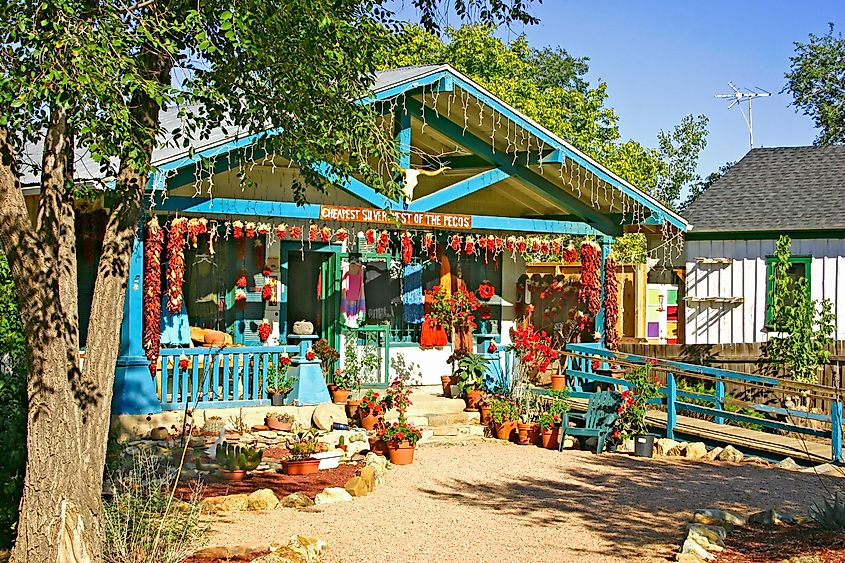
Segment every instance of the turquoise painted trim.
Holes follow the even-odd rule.
[[[497,167],[480,173],[443,188],[431,194],[413,201],[408,207],[408,211],[427,212],[467,196],[509,178],[509,174]]]
[[[599,240],[601,251],[601,257],[600,272],[601,286],[600,309],[595,317],[595,331],[600,332],[601,336],[599,343],[604,347],[606,343],[606,327],[605,329],[606,313],[605,300],[606,296],[605,292],[606,278],[607,274],[605,265],[612,248],[613,241],[612,237],[602,236]]]
[[[472,224],[474,230],[486,229],[491,230],[557,234],[566,234],[582,236],[597,236],[602,233],[586,223],[524,218],[512,218],[472,215]]]
[[[383,101],[403,94],[415,89],[439,83],[432,91],[438,91],[445,92],[450,91],[454,86],[454,77],[448,70],[433,70],[431,74],[413,79],[376,92],[372,95],[361,99],[359,103],[367,104],[379,101]]]
[[[397,146],[398,155],[398,159],[397,163],[400,168],[406,169],[411,167],[411,116],[405,107],[398,105],[394,121],[394,139]]]
[[[401,206],[397,201],[390,199],[376,191],[371,187],[352,176],[348,176],[344,179],[336,173],[332,171],[329,164],[324,162],[310,164],[310,168],[325,178],[325,179],[366,202],[376,207],[383,208],[397,208]]]
[[[542,193],[548,198],[590,223],[602,232],[611,235],[618,236],[622,231],[621,226],[617,224],[562,188],[552,183],[533,171],[521,166],[513,165],[511,157],[504,153],[494,152],[487,142],[463,130],[463,127],[446,118],[432,114],[426,115],[426,122],[430,126],[458,142],[470,150],[486,158],[510,175],[519,178],[529,184]],[[423,105],[418,101],[410,97],[405,103],[415,115],[420,115]]]
[[[788,229],[776,231],[728,231],[724,232],[704,231],[697,231],[693,229],[686,232],[685,235],[686,240],[694,241],[719,240],[771,240],[775,241],[782,235],[787,235],[794,239],[845,239],[845,229]]]
[[[677,228],[685,231],[687,227],[686,222],[675,216],[660,204],[652,200],[638,190],[628,186],[574,149],[564,145],[555,137],[547,131],[530,120],[513,108],[483,91],[473,84],[455,75],[455,83],[458,87],[474,96],[483,103],[489,106],[545,142],[557,148],[565,157],[569,158],[598,177],[643,206],[655,213],[664,213],[668,222]]]
[[[226,198],[207,198],[184,196],[169,196],[165,201],[157,203],[152,211],[178,211],[188,213],[254,216],[305,219],[318,219],[320,214],[320,206],[315,204],[306,204],[301,206],[291,202],[283,202]]]
[[[841,400],[837,400],[832,403],[831,410],[831,437],[833,457],[834,462],[842,463],[843,458],[842,454],[843,440],[843,432],[842,428],[843,418],[843,404]]]

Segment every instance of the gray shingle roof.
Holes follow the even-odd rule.
[[[698,198],[684,214],[692,227],[692,232],[725,232],[800,229],[845,229],[845,146],[803,146],[753,149]]]

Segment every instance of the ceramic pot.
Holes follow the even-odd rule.
[[[271,402],[272,406],[284,406],[284,399],[285,395],[281,393],[274,393],[271,398]]]
[[[336,389],[332,391],[332,396],[333,402],[339,404],[343,404],[347,402],[350,393],[349,389],[336,388]]]
[[[484,393],[480,390],[475,389],[473,390],[467,390],[465,399],[466,405],[466,410],[477,411],[480,403]]]
[[[481,403],[479,407],[480,409],[480,413],[481,423],[486,426],[490,425],[492,421],[491,410],[489,405],[485,403]]]
[[[282,422],[274,418],[269,418],[265,417],[264,421],[266,426],[271,430],[280,431],[284,431],[289,432],[292,427],[292,422]]]
[[[529,444],[534,445],[541,445],[541,432],[538,423],[532,423],[528,431]]]
[[[346,411],[349,418],[353,419],[357,418],[360,404],[361,404],[361,400],[347,400],[346,407]]]
[[[375,437],[369,438],[370,447],[370,451],[379,455],[385,455],[388,451],[388,446],[386,442],[382,440]]]
[[[554,450],[558,449],[559,443],[559,427],[552,427],[554,428],[542,429],[541,432],[541,444],[543,448],[547,449]]]
[[[293,460],[283,460],[282,462],[284,473],[290,475],[303,475],[317,473],[319,469],[320,459],[308,458],[309,459]]]
[[[531,439],[530,432],[532,428],[532,424],[528,423],[517,423],[518,439],[518,445],[528,445],[531,443]]]
[[[401,442],[391,442],[387,444],[390,462],[395,465],[405,465],[413,463],[414,457],[415,446],[406,440]]]
[[[231,470],[220,469],[219,471],[221,476],[224,480],[231,481],[243,481],[247,475],[245,470]]]
[[[444,397],[451,398],[450,386],[451,384],[451,376],[441,376],[440,378]]]
[[[566,388],[566,376],[562,374],[552,374],[551,377],[551,390],[562,390]]]
[[[496,433],[498,439],[505,440],[509,440],[513,431],[515,427],[514,422],[510,421],[499,423],[494,423],[494,429]]]
[[[365,414],[359,411],[359,416],[362,428],[366,430],[373,430],[378,424],[381,419],[381,416],[374,415],[369,413]]]

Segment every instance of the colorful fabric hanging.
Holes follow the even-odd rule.
[[[352,263],[344,262],[342,269],[341,302],[341,319],[347,327],[356,328],[362,324],[366,315],[366,308],[364,286],[364,266],[359,263]]]
[[[424,296],[422,288],[422,267],[418,264],[409,264],[404,267],[403,274],[403,319],[406,324],[421,324],[423,321],[424,309]]]

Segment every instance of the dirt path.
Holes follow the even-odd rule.
[[[663,460],[646,460],[613,454],[598,456],[584,452],[556,452],[498,442],[485,442],[462,447],[432,447],[419,449],[414,465],[391,470],[377,492],[349,503],[315,507],[310,511],[281,510],[271,513],[236,513],[228,522],[217,522],[209,545],[226,545],[283,540],[295,534],[314,535],[328,541],[328,560],[348,562],[542,562],[551,561],[587,563],[674,560],[688,518],[696,508],[715,507],[747,513],[772,507],[804,513],[808,502],[821,496],[824,491],[818,477],[748,464],[737,465]],[[839,480],[827,477],[824,482],[833,489]]]

